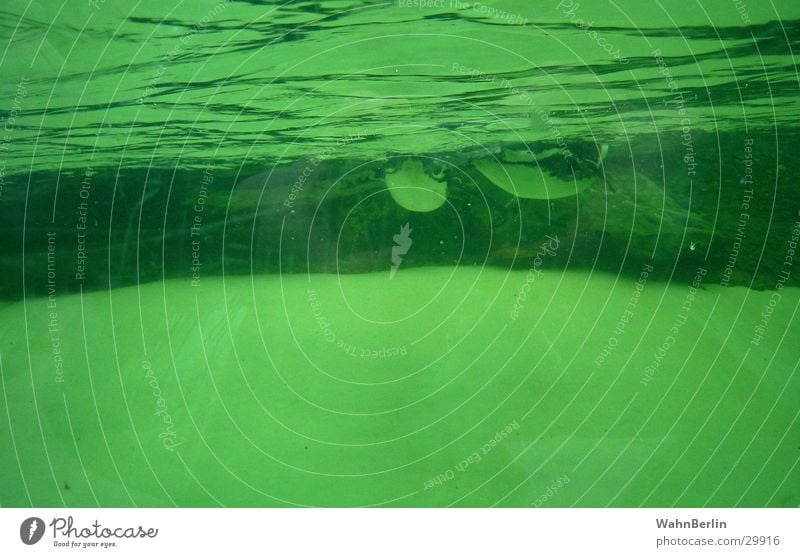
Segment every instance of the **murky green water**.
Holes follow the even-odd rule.
[[[50,1],[0,10],[0,223],[0,390],[0,505],[7,506],[640,506],[795,506],[800,502],[797,351],[800,217],[797,65],[800,3],[717,0],[700,2],[360,1],[127,3],[101,0],[68,5]]]

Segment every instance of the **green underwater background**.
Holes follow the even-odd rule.
[[[800,502],[800,351],[795,343],[800,336],[800,101],[800,2],[710,0],[639,2],[400,0],[119,2],[41,2],[6,4],[0,11],[0,501],[2,507],[402,506],[407,507],[796,507]]]

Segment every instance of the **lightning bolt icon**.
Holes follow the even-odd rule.
[[[28,541],[32,539],[33,535],[38,529],[38,521],[36,520],[32,520],[30,526]]]

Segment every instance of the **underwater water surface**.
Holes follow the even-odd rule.
[[[799,87],[800,4],[792,1],[599,2],[498,0],[296,1],[220,0],[62,3],[55,0],[7,5],[0,9],[0,392],[0,503],[3,507],[230,506],[796,507],[800,502],[800,350],[800,253]]]

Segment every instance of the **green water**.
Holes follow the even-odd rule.
[[[797,506],[800,501],[799,353],[800,263],[795,250],[800,239],[798,52],[800,5],[796,2],[525,2],[196,1],[180,3],[100,1],[67,5],[52,1],[6,6],[0,12],[0,224],[0,506]]]

